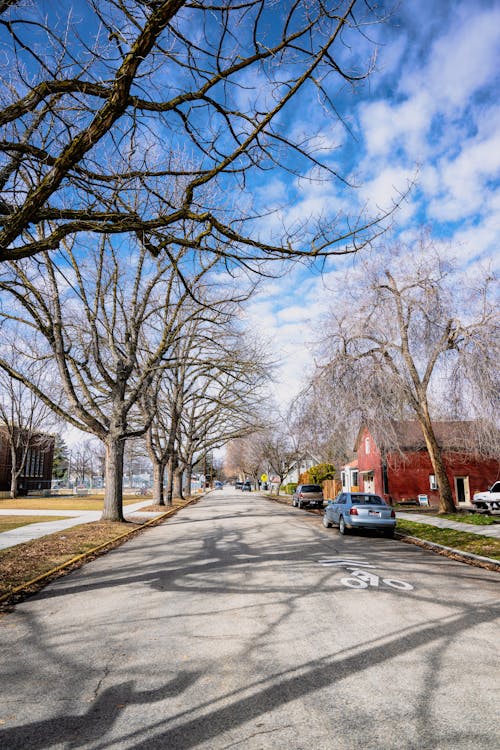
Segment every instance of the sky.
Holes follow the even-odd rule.
[[[387,8],[397,2],[396,10],[383,22],[367,29],[366,49],[361,45],[339,54],[354,55],[364,64],[376,50],[373,73],[353,91],[340,90],[334,102],[344,121],[344,125],[311,103],[312,87],[289,110],[285,127],[299,135],[318,130],[317,143],[330,167],[360,187],[348,192],[342,182],[321,183],[276,172],[264,172],[251,185],[256,207],[282,207],[261,222],[260,231],[271,234],[278,227],[341,209],[353,210],[366,205],[369,210],[387,209],[413,185],[393,217],[396,234],[408,242],[425,226],[437,243],[445,245],[466,274],[491,264],[498,269],[497,243],[500,231],[500,0],[386,0]],[[315,364],[309,347],[317,338],[322,316],[334,300],[345,274],[367,257],[367,249],[358,255],[330,258],[322,268],[296,263],[281,276],[263,281],[247,304],[242,319],[258,339],[270,361],[279,362],[273,394],[282,408],[297,394]],[[234,87],[235,95],[254,97],[259,80],[248,80],[249,87]],[[66,6],[40,0],[40,7],[52,11]],[[74,0],[74,5],[83,15],[86,2]]]
[[[359,201],[386,208],[414,180],[413,187],[394,217],[396,233],[409,242],[421,227],[427,227],[433,239],[455,259],[464,274],[490,265],[498,270],[500,225],[500,3],[477,0],[402,0],[394,16],[370,32],[377,42],[376,65],[368,83],[349,98],[345,111],[352,133],[334,152],[340,172],[357,177]],[[366,258],[366,251],[358,255],[329,260],[324,272],[298,265],[282,278],[267,281],[253,296],[245,311],[245,321],[259,336],[271,359],[281,360],[273,393],[282,408],[297,394],[315,363],[309,347],[321,329],[321,316],[335,300],[335,291],[347,271]],[[304,182],[293,184],[294,201],[287,208],[288,215],[304,216],[320,212],[339,197],[336,189]],[[281,198],[291,194],[291,185],[272,179],[268,185],[269,195]],[[338,125],[334,123],[323,128],[325,140],[338,138]]]

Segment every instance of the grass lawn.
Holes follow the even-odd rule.
[[[18,509],[27,510],[86,510],[95,511],[102,510],[103,506],[103,495],[90,495],[85,497],[71,496],[39,497],[35,497],[11,499],[4,499],[0,500],[0,510],[14,510]],[[129,505],[149,499],[143,496],[125,496],[123,503],[125,505]]]
[[[0,515],[0,533],[16,528],[35,523],[48,522],[58,520],[63,520],[67,518],[66,516],[36,516]]]
[[[440,514],[438,518],[442,518],[469,524],[474,525],[492,525],[498,522],[493,517],[477,513],[452,513],[448,514]]]
[[[14,588],[39,576],[83,553],[103,543],[113,540],[119,535],[136,527],[136,524],[115,522],[96,522],[77,526],[22,544],[0,551],[0,597]]]
[[[396,531],[401,533],[455,549],[491,558],[500,561],[500,540],[479,536],[475,534],[449,529],[444,529],[416,522],[406,520],[398,519]],[[454,516],[452,520],[456,520]]]

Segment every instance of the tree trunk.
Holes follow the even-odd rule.
[[[442,451],[435,436],[431,420],[425,415],[419,419],[423,432],[426,445],[428,451],[435,476],[439,492],[439,513],[455,513],[456,510],[451,488],[442,457]]]
[[[186,471],[186,497],[190,497],[192,493],[192,463],[190,459],[190,462]]]
[[[125,441],[119,438],[108,438],[105,444],[106,457],[105,460],[105,483],[104,506],[103,512],[101,520],[106,521],[123,521],[123,465]]]
[[[173,492],[174,470],[174,459],[173,455],[170,455],[167,465],[167,485],[166,494],[165,505],[169,506],[173,506]]]
[[[174,471],[174,479],[173,492],[174,496],[179,498],[184,499],[183,495],[182,484],[183,474],[183,470],[178,467],[176,467]]]
[[[17,497],[18,489],[18,480],[17,463],[17,459],[15,447],[11,445],[11,470],[10,495],[12,499]]]
[[[161,462],[155,461],[153,463],[153,504],[165,505],[164,490],[163,484],[164,484],[165,465]]]

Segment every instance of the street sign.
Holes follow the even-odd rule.
[[[265,473],[263,473],[260,478],[262,482],[267,482],[268,478],[268,475]]]

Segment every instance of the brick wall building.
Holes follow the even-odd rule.
[[[25,494],[31,490],[37,490],[50,489],[51,485],[54,448],[54,436],[37,434],[28,436],[29,442],[24,469],[18,479],[18,494]],[[11,453],[6,428],[0,426],[0,491],[9,491],[11,484]]]
[[[429,455],[425,446],[423,435],[418,422],[396,422],[392,425],[394,432],[394,442],[400,449],[384,448],[382,439],[377,440],[365,426],[360,429],[356,443],[358,476],[361,491],[371,491],[381,495],[393,503],[406,499],[417,499],[418,495],[427,495],[431,505],[438,505],[439,495]],[[443,458],[456,506],[468,507],[475,492],[484,490],[500,477],[500,457],[484,457],[474,453],[473,422],[435,422],[434,427],[437,439],[443,450]]]

